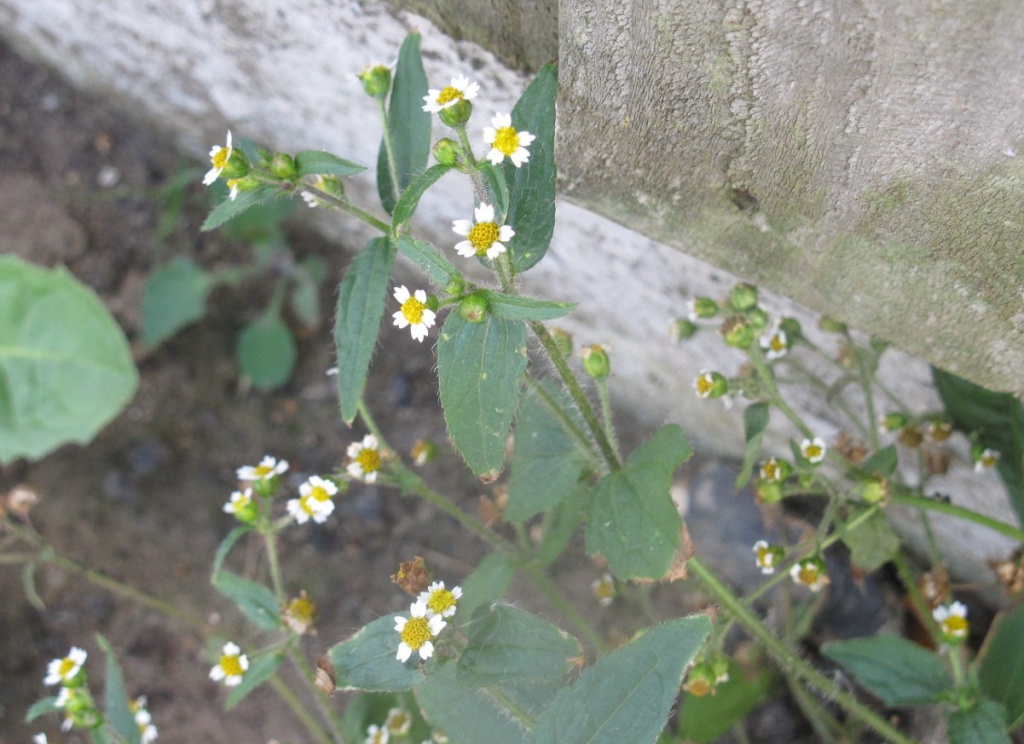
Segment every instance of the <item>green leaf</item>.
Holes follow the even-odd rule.
[[[993,392],[956,376],[932,367],[933,377],[936,387],[949,415],[957,428],[967,432],[978,431],[981,446],[999,451],[1001,455],[997,467],[1006,487],[1010,501],[1018,516],[1019,521],[1024,525],[1024,405],[1011,394]]]
[[[473,472],[482,477],[497,474],[503,467],[506,441],[514,412],[519,388],[519,379],[527,364],[525,327],[522,323],[499,319],[488,313],[482,323],[469,323],[456,312],[451,312],[445,321],[437,345],[440,398],[449,432],[455,445]]]
[[[746,447],[744,458],[736,484],[737,489],[741,488],[747,484],[750,480],[754,466],[760,453],[762,440],[770,419],[770,408],[767,403],[760,402],[749,405],[744,412],[744,423]]]
[[[642,578],[659,579],[664,576],[679,547],[682,520],[669,492],[674,472],[692,453],[679,425],[663,426],[646,442],[636,449],[622,469],[606,475],[595,485],[591,499],[586,534],[586,549],[589,554],[601,553],[607,560],[611,571],[620,579]]]
[[[205,314],[207,297],[214,283],[203,269],[189,259],[178,258],[160,267],[149,276],[144,287],[141,311],[142,342],[151,348],[173,335],[186,326],[198,320]]]
[[[408,35],[401,46],[394,74],[389,104],[390,137],[394,159],[394,171],[398,177],[397,190],[392,179],[387,148],[382,140],[377,165],[378,192],[383,206],[388,213],[392,213],[396,204],[396,192],[401,195],[414,178],[426,169],[431,145],[431,115],[423,110],[423,98],[427,93],[428,86],[420,53],[420,34],[415,32]]]
[[[470,617],[478,607],[495,601],[503,597],[509,586],[514,575],[515,569],[504,555],[497,553],[486,556],[477,567],[461,584],[463,595],[458,604],[458,617]]]
[[[37,459],[68,442],[86,443],[118,413],[134,394],[139,379],[125,335],[95,293],[62,268],[46,270],[9,256],[0,258],[0,465],[22,457]]]
[[[981,652],[978,671],[981,690],[988,697],[1005,707],[1010,731],[1024,723],[1024,664],[1021,664],[1020,649],[1024,647],[1024,605],[1019,605],[1009,610],[998,614]]]
[[[116,733],[128,744],[141,744],[141,733],[135,719],[124,684],[122,672],[117,662],[115,654],[108,641],[101,635],[97,635],[97,642],[106,655],[105,704],[105,714],[107,722]]]
[[[893,473],[898,465],[898,452],[895,445],[889,445],[879,450],[857,467],[857,471],[868,477],[876,477],[889,478]]]
[[[348,425],[354,420],[365,386],[369,366],[377,340],[381,321],[385,309],[387,290],[396,251],[394,245],[385,238],[375,238],[369,242],[347,269],[340,285],[335,330],[338,366],[337,377],[342,418]]]
[[[712,628],[708,616],[694,616],[667,622],[651,628],[637,639],[602,658],[583,671],[577,682],[570,688],[563,689],[537,721],[534,744],[617,744],[654,741],[665,725],[686,669]]]
[[[268,390],[281,386],[290,378],[294,368],[297,354],[296,342],[288,326],[277,315],[265,315],[244,328],[239,336],[236,352],[238,364],[243,373],[250,378],[254,387],[261,390]]]
[[[483,290],[479,293],[487,299],[489,312],[500,318],[528,321],[544,321],[559,318],[569,314],[577,307],[578,303],[557,302],[519,296],[514,296],[488,290]]]
[[[529,740],[527,726],[532,722],[529,700],[523,700],[523,691],[499,686],[484,688],[457,681],[452,663],[441,667],[415,690],[415,696],[425,715],[434,727],[443,730],[451,744],[479,744],[484,741],[498,744],[526,744]],[[537,686],[546,692],[550,688]]]
[[[463,629],[469,639],[457,663],[456,678],[462,683],[483,687],[491,685],[529,683],[546,680],[562,680],[572,667],[572,659],[581,655],[582,650],[577,640],[551,623],[536,616],[511,606],[498,604],[478,608]]]
[[[52,712],[60,711],[56,704],[58,699],[55,695],[40,700],[33,704],[26,713],[25,722],[30,723],[43,715]]]
[[[365,167],[339,157],[329,152],[320,150],[308,150],[297,153],[294,158],[298,177],[313,175],[330,175],[342,177],[353,175],[365,171]]]
[[[349,639],[332,647],[328,653],[330,661],[335,668],[337,688],[344,690],[359,690],[385,692],[409,690],[421,684],[425,678],[414,658],[404,663],[397,660],[396,656],[400,640],[395,624],[396,613],[378,619],[365,626]]]
[[[991,700],[982,697],[975,706],[966,710],[958,710],[949,714],[948,733],[950,744],[1010,744],[1011,740],[1006,732],[1005,713],[1002,706]]]
[[[241,214],[252,207],[270,201],[278,192],[278,187],[270,185],[264,185],[251,190],[239,192],[234,200],[226,198],[212,210],[202,225],[201,230],[205,232],[217,228]]]
[[[110,739],[105,729],[103,728],[97,728],[90,730],[90,736],[93,744],[114,744]]]
[[[408,184],[395,206],[393,211],[392,226],[392,233],[397,234],[402,226],[411,218],[424,194],[433,185],[453,167],[436,163],[435,165],[419,174]]]
[[[252,525],[242,524],[235,527],[225,538],[218,547],[216,551],[213,563],[212,574],[213,578],[219,572],[226,557],[236,542],[244,535],[253,529]]]
[[[515,442],[511,463],[511,477],[509,482],[508,501],[505,511],[506,518],[515,521],[524,521],[535,514],[553,507],[573,489],[580,476],[585,460],[574,440],[534,390],[524,396],[516,421]],[[548,396],[565,410],[571,400],[567,394],[549,382],[541,382]]]
[[[548,566],[560,556],[583,520],[583,512],[590,490],[589,485],[584,481],[580,481],[574,487],[550,513],[549,517],[545,523],[546,530],[541,543],[537,548],[536,556],[541,565]]]
[[[278,629],[281,625],[280,612],[277,601],[272,591],[264,585],[250,581],[230,572],[220,570],[213,576],[213,585],[237,606],[242,612],[259,630],[268,631]]]
[[[234,240],[254,244],[254,247],[265,246],[274,248],[286,245],[286,238],[283,227],[284,222],[296,207],[297,200],[293,198],[275,198],[261,204],[258,209],[247,210],[231,219],[222,226],[223,232]]]
[[[509,202],[509,193],[504,170],[492,164],[486,160],[482,160],[477,163],[477,170],[483,175],[485,188],[487,192],[486,202],[495,206],[496,217],[501,218],[507,217]]]
[[[511,112],[512,125],[519,131],[527,131],[536,136],[529,148],[530,160],[517,170],[509,161],[503,166],[510,197],[510,205],[507,222],[517,233],[508,244],[508,254],[516,273],[526,271],[540,261],[548,249],[553,234],[555,218],[556,174],[554,141],[555,127],[555,104],[557,93],[557,67],[553,62],[542,67]]]
[[[824,655],[845,667],[860,684],[890,707],[898,707],[929,704],[943,700],[953,688],[942,661],[933,653],[898,636],[884,635],[828,643],[821,647]]]
[[[400,235],[397,240],[397,246],[400,251],[423,269],[434,283],[441,287],[446,287],[453,278],[461,274],[434,246],[427,242],[407,235]]]
[[[767,669],[762,669],[748,678],[738,665],[729,663],[729,680],[715,688],[715,694],[701,697],[685,694],[678,720],[678,735],[681,740],[702,744],[713,741],[728,732],[732,726],[764,701],[773,684],[773,676]]]
[[[893,530],[887,518],[880,512],[875,512],[872,516],[852,529],[842,532],[842,539],[851,552],[851,560],[854,565],[868,572],[874,571],[892,559],[901,544],[900,539]],[[850,521],[857,517],[856,511],[850,515]]]
[[[248,670],[244,673],[241,683],[233,688],[225,704],[225,710],[230,710],[236,706],[256,688],[275,674],[285,658],[282,653],[272,653],[263,655],[255,659]]]

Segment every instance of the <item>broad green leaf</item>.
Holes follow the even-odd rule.
[[[114,744],[108,735],[106,729],[102,728],[90,729],[90,736],[93,744]]]
[[[394,210],[398,196],[405,190],[416,176],[425,170],[429,158],[432,120],[431,115],[423,110],[423,99],[427,92],[428,86],[420,53],[420,34],[416,32],[408,34],[401,47],[394,73],[389,105],[389,113],[391,150],[394,157],[393,170],[397,175],[397,185],[393,182],[387,147],[382,140],[377,165],[378,192],[385,210],[390,214]]]
[[[501,218],[503,224],[507,216],[509,203],[509,193],[504,170],[492,164],[486,160],[482,160],[477,163],[477,168],[484,177],[484,184],[487,194],[486,203],[494,205],[496,217]]]
[[[145,345],[152,347],[173,335],[186,326],[198,320],[205,314],[207,297],[214,283],[203,269],[187,258],[178,258],[160,267],[149,276],[144,287],[141,311],[142,340]]]
[[[1021,662],[1021,650],[1024,646],[1024,605],[1019,605],[998,615],[981,652],[978,673],[981,689],[985,695],[1005,707],[1010,731],[1024,723],[1024,666]]]
[[[497,604],[478,608],[463,629],[469,639],[457,663],[456,677],[460,682],[478,686],[517,684],[548,680],[562,680],[572,667],[572,659],[581,655],[582,650],[577,640],[551,623],[536,616],[508,605]]]
[[[357,174],[367,169],[365,167],[339,157],[327,151],[307,150],[296,154],[294,160],[298,177],[310,175],[330,175],[342,177]]]
[[[422,197],[430,187],[434,185],[441,177],[451,170],[451,166],[436,164],[415,177],[403,191],[393,210],[392,227],[392,233],[397,234],[402,226],[412,217]]]
[[[236,706],[254,690],[276,673],[285,658],[282,653],[271,653],[260,656],[254,660],[243,676],[240,684],[233,688],[225,704],[225,710],[230,710]]]
[[[236,542],[244,535],[253,529],[252,525],[242,524],[235,527],[225,538],[218,547],[216,551],[213,563],[212,574],[213,578],[219,572],[226,557]]]
[[[304,274],[296,274],[290,297],[292,309],[303,324],[314,329],[319,324],[320,320],[319,288],[318,284]]]
[[[933,379],[947,411],[957,428],[967,432],[978,431],[981,446],[998,450],[1001,455],[997,467],[1006,487],[1010,501],[1020,520],[1024,524],[1024,405],[1011,394],[993,392],[956,376],[932,367]]]
[[[574,686],[562,690],[536,722],[534,744],[617,744],[654,741],[664,727],[686,670],[711,630],[711,620],[706,616],[694,616],[671,621],[651,628],[635,640],[611,653],[584,670]]]
[[[60,711],[56,704],[58,698],[55,696],[51,696],[42,699],[33,704],[28,710],[26,714],[25,721],[30,723],[43,715],[52,712]]]
[[[95,293],[62,268],[47,271],[10,256],[0,258],[0,465],[22,457],[37,459],[68,442],[86,443],[122,409],[134,394],[139,377],[125,336]]]
[[[523,396],[516,422],[515,443],[511,461],[511,474],[505,515],[509,520],[522,521],[554,506],[573,489],[580,476],[585,460],[576,443],[535,390]],[[542,383],[549,397],[564,408],[571,403],[568,395],[551,383]]]
[[[515,569],[504,555],[495,553],[485,557],[476,568],[461,584],[463,595],[458,604],[458,614],[457,621],[471,616],[478,607],[495,601],[503,597],[509,586],[514,575]]]
[[[930,704],[944,699],[952,689],[952,683],[943,664],[935,654],[903,638],[884,634],[878,636],[826,643],[822,648],[824,655],[846,668],[860,684],[877,697],[887,706],[898,707]]]
[[[474,473],[482,477],[498,474],[503,467],[506,441],[515,409],[521,375],[527,364],[525,327],[522,323],[500,319],[488,314],[482,323],[469,323],[456,311],[448,315],[441,331],[437,345],[440,398],[449,432],[456,447]]]
[[[851,560],[854,565],[868,572],[874,571],[892,559],[901,544],[900,539],[893,530],[887,518],[880,511],[875,513],[852,529],[842,532],[842,539],[851,552]],[[854,519],[858,512],[854,512],[849,519]]]
[[[239,608],[242,612],[259,630],[268,631],[277,629],[281,626],[280,611],[277,601],[272,591],[264,585],[256,583],[229,572],[222,570],[215,573],[212,584]]]
[[[427,242],[407,235],[400,235],[397,240],[397,246],[400,251],[423,269],[434,283],[442,288],[447,286],[453,278],[461,274],[434,246]]]
[[[580,481],[574,487],[552,511],[545,522],[546,531],[536,553],[537,559],[543,566],[548,566],[560,556],[583,521],[583,512],[590,490],[589,485],[584,481]]]
[[[297,351],[295,339],[287,325],[277,315],[265,315],[244,328],[238,338],[236,353],[239,366],[243,373],[250,378],[254,387],[261,390],[269,390],[283,385],[291,376],[296,361]]]
[[[264,185],[251,190],[239,192],[235,199],[226,198],[212,210],[202,225],[201,230],[205,232],[217,228],[241,214],[252,207],[270,201],[278,192],[278,187],[270,185]]]
[[[347,269],[340,285],[335,328],[338,368],[337,377],[342,418],[348,425],[354,420],[365,386],[369,366],[377,340],[381,321],[385,309],[388,285],[395,254],[395,246],[385,238],[375,238],[369,242]]]
[[[335,668],[337,688],[344,690],[361,690],[382,692],[409,690],[421,684],[426,678],[419,668],[418,658],[415,654],[410,660],[404,663],[397,660],[396,656],[400,640],[395,624],[396,613],[378,619],[365,626],[349,639],[332,647],[328,653],[330,661]]]
[[[981,698],[974,707],[964,710],[958,710],[949,714],[948,733],[950,744],[1010,744],[1011,740],[1006,732],[1005,711],[1001,705],[989,699]]]
[[[479,293],[487,299],[489,312],[500,318],[528,321],[544,321],[559,318],[569,314],[577,307],[578,303],[571,303],[550,301],[526,297],[514,296],[488,290],[483,290]]]
[[[744,412],[744,423],[746,447],[744,458],[736,484],[737,489],[744,487],[749,481],[755,464],[760,453],[762,440],[770,419],[770,407],[765,403],[760,402],[749,405]]]
[[[868,477],[881,477],[886,478],[890,477],[898,465],[898,452],[895,445],[889,445],[879,450],[866,460],[858,465],[856,470]]]
[[[107,722],[116,733],[128,744],[141,744],[141,733],[134,717],[124,685],[123,675],[117,662],[115,654],[108,641],[101,635],[97,635],[97,642],[106,655],[105,696],[105,714]]]
[[[683,740],[700,744],[713,741],[728,732],[733,725],[764,701],[773,683],[773,676],[767,669],[762,669],[748,678],[738,665],[730,663],[728,681],[717,686],[714,694],[701,697],[685,694],[678,719],[678,735]]]
[[[595,485],[591,498],[586,533],[586,549],[589,554],[601,553],[607,560],[611,571],[620,579],[644,578],[659,579],[665,575],[679,547],[682,521],[678,511],[670,496],[670,488],[674,472],[692,453],[679,425],[663,426],[646,442],[636,449],[622,469],[606,475]]]
[[[527,131],[536,136],[529,148],[530,160],[518,169],[506,160],[503,167],[510,197],[510,205],[507,222],[517,233],[508,244],[508,254],[514,269],[517,273],[525,271],[539,262],[548,249],[553,234],[555,218],[556,174],[554,141],[555,127],[555,105],[557,94],[557,66],[550,62],[541,68],[511,112],[512,125],[519,131]]]

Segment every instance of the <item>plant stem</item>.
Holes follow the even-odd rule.
[[[297,646],[293,646],[290,650],[289,655],[290,660],[303,680],[311,695],[316,701],[317,705],[328,724],[331,730],[331,735],[335,744],[344,744],[345,740],[342,724],[336,712],[328,703],[326,695],[314,683],[315,673],[308,661]]]
[[[771,401],[794,425],[808,439],[813,438],[814,434],[795,411],[790,407],[782,397],[775,382],[773,373],[767,364],[759,348],[753,346],[748,350],[748,356],[760,378],[768,391]]]
[[[378,229],[387,235],[391,233],[391,225],[377,218],[346,200],[340,199],[313,186],[302,182],[297,188],[309,193],[318,199],[352,215],[369,225]]]
[[[601,378],[596,381],[600,401],[605,434],[617,456],[621,458],[615,435],[607,378]]]
[[[934,511],[958,517],[988,528],[994,531],[1009,537],[1024,544],[1024,531],[1011,525],[967,508],[933,498],[922,497],[902,492],[897,489],[891,489],[890,498],[893,502],[926,510]]]
[[[273,675],[269,680],[271,686],[280,698],[285,703],[314,739],[321,744],[333,744],[330,737],[308,711],[285,681],[277,675]]]

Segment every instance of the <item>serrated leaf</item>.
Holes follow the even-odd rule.
[[[540,261],[548,249],[553,234],[555,218],[556,174],[554,141],[555,127],[555,103],[557,95],[557,66],[550,62],[541,68],[511,112],[512,126],[518,131],[528,131],[536,137],[529,147],[530,160],[520,168],[516,168],[508,161],[503,167],[509,193],[509,208],[507,222],[516,232],[508,245],[508,254],[514,269],[518,273],[526,271]]]
[[[349,425],[355,418],[365,385],[370,362],[375,348],[386,303],[387,290],[396,251],[394,245],[387,238],[375,238],[369,242],[347,269],[340,285],[335,328],[338,368],[337,380],[342,418]]]
[[[152,347],[173,335],[186,326],[200,319],[206,313],[206,301],[213,284],[211,277],[198,265],[186,258],[178,258],[160,267],[149,276],[144,287],[141,310],[142,340],[145,345]]]
[[[1005,713],[1002,706],[991,700],[982,697],[973,707],[966,710],[958,710],[949,714],[948,733],[950,744],[1010,744],[1011,740],[1006,732]]]
[[[242,612],[259,630],[268,631],[281,627],[280,611],[277,601],[272,591],[264,585],[256,583],[229,572],[221,570],[214,575],[212,584],[239,608]]]
[[[202,225],[201,230],[205,232],[212,230],[223,225],[252,207],[270,201],[278,192],[278,187],[269,185],[264,185],[251,190],[239,192],[235,199],[226,198],[212,210]]]
[[[284,660],[283,654],[277,653],[261,655],[253,661],[249,669],[245,671],[240,684],[233,688],[225,704],[225,710],[230,710],[236,706],[247,696],[264,682],[274,676]]]
[[[393,210],[392,225],[392,233],[397,234],[402,226],[412,217],[422,197],[426,192],[433,185],[453,167],[436,163],[435,165],[415,176],[403,191]]]
[[[22,457],[39,458],[68,442],[86,442],[119,413],[134,394],[139,378],[124,334],[95,293],[62,268],[46,270],[9,256],[0,258],[0,465]]]
[[[382,140],[377,163],[377,176],[378,192],[383,206],[389,214],[393,212],[399,195],[405,190],[416,176],[425,170],[429,158],[432,120],[431,115],[423,110],[423,98],[427,93],[428,85],[420,53],[420,34],[415,32],[408,35],[401,46],[394,73],[389,105],[390,139],[394,160],[393,169],[397,176],[397,185],[393,183],[387,148]]]
[[[729,663],[729,680],[716,686],[714,694],[700,697],[690,694],[685,694],[678,719],[678,735],[681,740],[702,744],[713,741],[725,734],[740,720],[765,700],[773,684],[773,675],[766,669],[762,669],[748,677],[737,664]]]
[[[580,476],[585,460],[573,439],[535,391],[524,395],[516,421],[515,436],[515,447],[512,454],[508,498],[505,514],[509,520],[522,521],[554,506],[572,490]],[[541,383],[551,397],[564,408],[570,401],[567,394],[550,383]]]
[[[1019,604],[1008,611],[1001,612],[997,617],[983,647],[978,664],[978,673],[981,689],[985,695],[1005,707],[1009,730],[1014,730],[1024,722],[1024,664],[1021,664],[1020,651],[1024,646],[1024,605]]]
[[[935,654],[900,637],[884,634],[878,636],[826,643],[822,648],[823,654],[847,669],[859,683],[888,706],[897,707],[928,704],[943,700],[952,689],[952,683],[943,664]]]
[[[97,635],[97,642],[106,655],[105,698],[105,711],[106,721],[121,738],[128,744],[141,744],[141,733],[129,703],[129,699],[124,684],[123,675],[117,662],[115,654],[108,641],[101,635]]]
[[[637,639],[602,658],[584,670],[574,686],[562,690],[537,721],[533,744],[617,744],[654,741],[664,727],[686,670],[711,630],[711,620],[704,615],[674,620],[651,628]]]
[[[569,314],[577,307],[578,303],[557,302],[526,297],[509,295],[489,290],[483,290],[478,293],[487,299],[489,312],[500,318],[527,321],[544,321],[559,318]]]
[[[365,171],[365,167],[344,159],[326,151],[318,150],[306,150],[296,154],[294,160],[298,177],[313,175],[330,175],[342,177],[353,175]]]
[[[760,453],[762,441],[770,419],[770,408],[766,403],[758,402],[750,405],[744,410],[745,450],[745,455],[736,484],[737,489],[744,487],[750,480],[754,466]]]
[[[851,562],[860,569],[870,572],[875,570],[891,560],[900,546],[901,541],[891,527],[887,518],[880,511],[875,513],[852,529],[846,530],[842,533],[842,539],[851,552]],[[851,514],[851,520],[857,515]]]
[[[528,724],[532,723],[530,712],[515,693],[499,686],[484,688],[462,683],[455,678],[454,665],[448,663],[430,676],[426,682],[415,690],[416,699],[427,718],[434,727],[443,731],[451,744],[479,744],[486,742],[505,744],[525,744],[529,741]]]
[[[260,390],[271,390],[284,384],[289,380],[294,369],[297,353],[297,346],[293,335],[288,327],[279,317],[271,315],[262,317],[245,327],[239,335],[236,353],[237,361],[242,372],[250,378],[254,387]]]
[[[327,654],[335,670],[337,688],[345,690],[360,690],[381,692],[410,690],[421,684],[426,679],[416,662],[416,656],[404,663],[397,660],[396,656],[401,637],[395,629],[395,618],[400,615],[396,613],[378,619],[365,626],[349,639],[332,647]]]
[[[503,554],[494,553],[481,560],[477,567],[461,584],[463,595],[458,604],[458,619],[471,616],[478,607],[495,601],[503,597],[509,586],[514,575],[515,569]]]
[[[455,445],[473,472],[480,477],[501,472],[504,462],[505,446],[518,395],[520,377],[527,364],[525,327],[522,323],[500,319],[488,314],[482,323],[469,323],[457,311],[448,314],[437,343],[440,398],[449,432]]]
[[[434,246],[427,242],[407,235],[400,235],[397,240],[397,246],[400,251],[423,269],[434,283],[441,287],[446,287],[453,278],[461,274]]]
[[[536,616],[508,605],[497,604],[478,608],[462,629],[468,636],[467,644],[457,662],[456,679],[463,683],[483,687],[490,685],[524,684],[548,680],[562,680],[572,667],[572,659],[581,655],[582,650],[577,640],[551,623]]]
[[[25,720],[28,724],[32,722],[43,715],[61,710],[56,704],[58,699],[56,696],[44,698],[38,701],[31,706],[26,713]]]
[[[644,578],[657,580],[664,576],[679,548],[682,520],[669,492],[674,472],[690,455],[691,451],[680,427],[674,424],[662,427],[646,442],[636,449],[622,469],[606,475],[595,485],[591,498],[586,533],[586,548],[589,555],[600,553],[607,559],[610,570],[620,579]]]

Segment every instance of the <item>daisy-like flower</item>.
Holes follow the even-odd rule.
[[[304,524],[311,519],[318,524],[323,524],[334,510],[335,506],[333,500],[328,499],[324,501],[319,500],[311,495],[303,495],[296,499],[290,499],[286,505],[287,512],[296,520],[297,524]]]
[[[495,215],[493,206],[482,202],[474,211],[475,224],[467,220],[453,220],[453,231],[468,238],[456,244],[455,249],[458,254],[465,257],[480,256],[486,255],[491,260],[507,250],[505,245],[516,233],[507,225],[500,226],[494,221]]]
[[[218,145],[213,146],[209,154],[210,159],[213,167],[205,174],[203,181],[204,185],[210,185],[216,180],[227,165],[233,151],[232,144],[232,135],[230,130],[227,130],[226,145],[222,147]]]
[[[479,83],[470,83],[467,76],[462,75],[452,78],[451,85],[441,89],[428,89],[428,95],[424,97],[425,104],[423,110],[430,113],[436,113],[457,103],[462,100],[469,100],[475,98],[479,90]]]
[[[55,659],[49,662],[44,683],[45,685],[66,684],[75,679],[80,672],[87,658],[87,652],[79,647],[72,647],[69,653],[66,657]]]
[[[129,702],[129,706],[133,714],[135,722],[139,728],[142,744],[151,744],[158,739],[158,730],[152,722],[151,716],[146,707],[147,701],[146,696],[141,696]]]
[[[791,469],[788,462],[781,461],[774,457],[771,457],[763,463],[760,468],[760,476],[761,480],[774,483],[779,483],[787,478]]]
[[[824,460],[827,450],[825,442],[819,436],[812,439],[804,439],[800,445],[800,451],[804,458],[811,464],[819,464]]]
[[[486,157],[494,165],[499,165],[507,156],[517,169],[529,160],[530,154],[527,148],[534,140],[536,136],[526,131],[518,131],[512,126],[510,114],[496,114],[492,119],[492,126],[484,128],[483,133],[484,142],[492,146]]]
[[[424,603],[427,608],[428,616],[439,615],[443,617],[450,617],[456,612],[458,599],[463,595],[460,587],[456,586],[449,590],[445,588],[444,581],[434,582],[424,591],[420,593],[417,601]]]
[[[949,605],[936,607],[933,611],[933,617],[938,624],[946,642],[952,644],[960,643],[968,636],[969,624],[967,620],[967,607],[958,600]]]
[[[222,506],[225,513],[234,514],[240,518],[253,510],[254,504],[252,500],[252,488],[247,488],[242,491],[235,491],[232,493],[229,501]]]
[[[435,323],[435,313],[426,306],[427,296],[424,290],[417,290],[411,295],[407,287],[403,285],[395,288],[394,297],[401,305],[400,310],[393,314],[394,325],[400,328],[411,327],[411,334],[414,339],[421,342],[428,335],[428,331]]]
[[[818,592],[831,582],[826,572],[824,561],[816,557],[802,559],[791,567],[790,574],[793,581],[808,587],[813,592]]]
[[[223,681],[225,685],[231,687],[240,684],[244,674],[249,669],[249,662],[247,657],[235,643],[227,642],[222,648],[220,660],[211,670],[209,676],[213,681]]]
[[[998,462],[1000,458],[1000,452],[994,449],[986,448],[977,456],[974,465],[974,470],[977,474],[995,466]]]
[[[404,736],[411,730],[412,718],[408,712],[401,708],[393,708],[389,710],[387,718],[385,722],[385,727],[390,734],[396,736]]]
[[[299,490],[301,496],[307,496],[316,501],[321,502],[328,502],[338,493],[338,489],[335,483],[329,480],[316,476],[311,476],[307,481],[300,485]]]
[[[753,552],[755,553],[757,566],[764,575],[771,575],[775,573],[778,561],[782,558],[783,552],[780,547],[771,545],[766,540],[758,540],[753,547]]]
[[[413,652],[418,652],[421,659],[425,661],[433,655],[434,647],[431,639],[437,636],[447,624],[441,615],[437,613],[427,618],[428,610],[426,604],[419,599],[411,605],[409,618],[401,616],[395,618],[395,629],[400,635],[400,642],[396,656],[397,660],[404,662],[408,660]]]
[[[388,729],[385,727],[381,727],[375,724],[368,726],[366,739],[364,740],[364,744],[388,744],[390,736]]]
[[[714,371],[702,370],[694,380],[693,385],[698,396],[703,399],[723,397],[728,390],[728,382],[724,376]]]
[[[597,598],[599,604],[603,607],[611,606],[617,594],[615,584],[612,575],[606,572],[592,583],[591,587],[593,595]]]
[[[376,437],[371,434],[367,434],[362,441],[350,444],[347,450],[347,454],[350,459],[346,469],[350,476],[360,479],[367,483],[374,483],[382,463],[382,458]]]
[[[759,341],[759,345],[765,352],[766,359],[770,361],[778,359],[786,355],[788,348],[788,340],[785,332],[779,329],[775,330],[761,337]]]
[[[279,461],[275,458],[271,456],[264,456],[258,466],[243,466],[237,470],[237,477],[240,481],[251,482],[265,480],[269,480],[274,477],[282,474],[288,470],[289,466],[288,462],[284,460]]]

